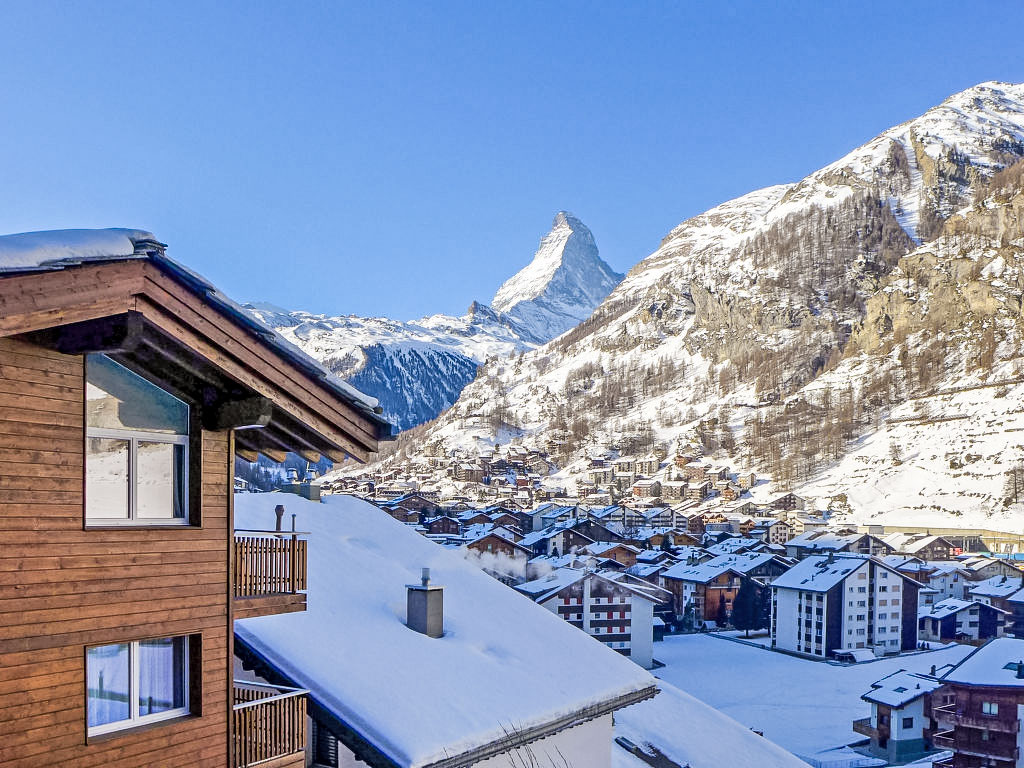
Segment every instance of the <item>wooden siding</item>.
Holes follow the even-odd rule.
[[[202,432],[201,527],[150,529],[83,529],[84,374],[82,357],[64,355],[9,338],[0,339],[0,667],[0,767],[58,765],[64,768],[138,768],[142,766],[224,766],[228,763],[230,682],[229,560],[232,537],[228,494],[231,484],[229,435],[225,432]],[[201,635],[201,697],[192,705],[201,715],[90,739],[86,735],[85,690],[85,646],[178,634]],[[76,300],[110,288],[101,280],[111,269],[90,273],[100,284],[72,283]]]

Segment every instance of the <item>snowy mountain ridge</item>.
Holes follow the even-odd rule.
[[[616,273],[600,258],[592,233],[578,218],[563,210],[556,215],[550,231],[544,236],[532,261],[502,285],[493,298],[492,305],[496,311],[513,319],[528,331],[537,342],[547,341],[570,329],[586,318],[623,278]]]
[[[492,308],[475,300],[462,317],[438,314],[411,321],[317,314],[283,309],[268,303],[250,303],[245,306],[252,314],[357,388],[377,398],[386,417],[401,431],[433,418],[454,403],[462,389],[475,377],[479,364],[531,349],[577,324],[603,299],[620,278],[599,258],[592,234],[576,217],[560,211],[531,263],[498,291],[499,307]]]

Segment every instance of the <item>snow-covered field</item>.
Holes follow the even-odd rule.
[[[931,667],[958,662],[973,649],[967,645],[850,666],[840,666],[807,660],[707,635],[677,635],[655,645],[655,657],[667,666],[654,672],[657,676],[749,727],[764,732],[765,737],[798,755],[807,755],[863,738],[852,732],[851,721],[870,715],[870,706],[859,698],[874,681],[900,669],[927,673]]]

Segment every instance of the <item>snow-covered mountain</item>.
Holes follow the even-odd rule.
[[[1005,329],[1018,317],[1024,280],[1008,267],[1022,260],[1024,230],[1014,229],[1015,214],[1006,213],[986,245],[968,244],[963,233],[1008,203],[989,194],[993,175],[1024,157],[1024,86],[987,82],[955,95],[921,116],[893,128],[800,181],[759,190],[716,207],[675,227],[651,255],[636,265],[589,317],[564,335],[514,360],[498,360],[484,367],[448,413],[407,439],[436,451],[439,444],[475,451],[479,445],[513,439],[548,447],[564,468],[595,447],[643,452],[657,442],[670,447],[677,440],[698,440],[708,452],[769,472],[782,487],[839,490],[821,474],[864,445],[908,399],[956,386],[967,375],[987,382],[1022,355],[1020,336]],[[906,281],[924,287],[895,314],[885,311],[894,295]],[[979,339],[998,351],[979,369],[975,363]],[[999,272],[977,248],[1005,249]],[[921,256],[938,245],[950,253],[941,262]],[[900,322],[929,307],[915,325]],[[951,508],[935,501],[937,520]],[[1001,489],[989,488],[990,512]],[[987,303],[977,299],[995,294],[1002,298]],[[882,490],[863,499],[887,498]],[[984,406],[970,417],[984,420]],[[993,416],[992,425],[1009,423]]]
[[[593,310],[621,278],[600,259],[591,232],[576,218],[564,212],[557,214],[551,231],[544,237],[532,263],[504,284],[499,293],[501,312],[475,301],[463,316],[434,315],[410,322],[381,318],[316,315],[301,311],[289,311],[264,302],[245,305],[251,312],[354,386],[378,399],[385,415],[401,431],[432,419],[453,404],[464,387],[474,379],[479,364],[534,348],[575,325]]]
[[[542,343],[558,336],[587,318],[591,313],[622,279],[622,275],[615,273],[600,257],[592,233],[582,222],[570,213],[563,211],[556,215],[551,229],[543,238],[531,262],[501,286],[492,300],[492,307],[498,312],[510,317],[530,334],[533,340]]]
[[[436,315],[409,322],[380,318],[316,315],[300,311],[290,311],[265,303],[247,304],[246,308],[303,350],[362,391],[377,397],[385,417],[402,430],[429,420],[454,403],[462,389],[474,378],[478,366],[490,358],[503,357],[535,346],[519,328],[484,305],[474,302],[463,317]]]

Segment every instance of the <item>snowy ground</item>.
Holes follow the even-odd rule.
[[[764,732],[765,737],[798,755],[807,755],[862,738],[851,730],[852,720],[870,715],[870,706],[859,698],[873,682],[899,669],[928,673],[931,666],[958,662],[972,650],[968,645],[849,666],[839,666],[801,659],[744,644],[705,635],[677,635],[655,645],[655,657],[667,666],[655,671],[656,675],[751,728]]]

